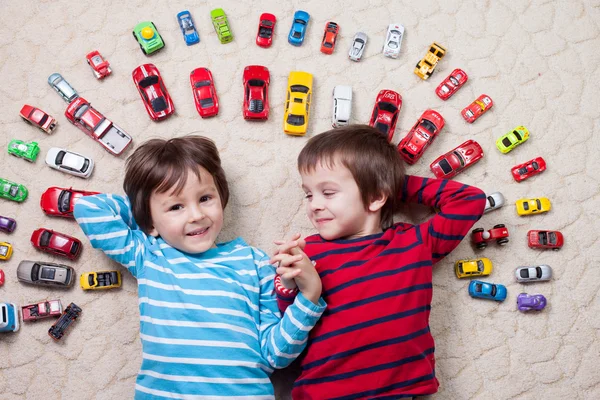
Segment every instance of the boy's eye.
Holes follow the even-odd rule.
[[[211,196],[205,195],[207,196],[203,196],[200,198],[200,202],[206,202],[210,200],[211,198]]]
[[[169,209],[169,211],[176,211],[182,209],[183,206],[179,204],[178,204],[171,206]]]
[[[327,197],[334,195],[336,193],[333,191],[325,191],[324,190],[323,195]]]
[[[305,196],[306,199],[310,199],[312,198],[312,194],[308,193],[306,193]]]

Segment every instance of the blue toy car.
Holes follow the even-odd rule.
[[[480,298],[498,301],[500,302],[505,300],[507,295],[507,290],[505,286],[500,284],[494,284],[476,280],[472,280],[469,285],[468,291],[470,296],[474,298]]]
[[[15,304],[9,303],[0,303],[0,332],[15,332],[19,330],[19,317],[18,310]]]
[[[294,15],[294,19],[288,38],[289,43],[295,46],[301,46],[304,40],[307,27],[310,17],[308,13],[304,11],[296,11]]]
[[[177,14],[177,18],[185,40],[188,46],[198,43],[200,40],[199,35],[195,27],[193,20],[189,11],[185,10]]]

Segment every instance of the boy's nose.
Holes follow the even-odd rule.
[[[188,218],[189,222],[197,221],[203,219],[204,215],[201,209],[198,205],[187,208],[189,209]]]
[[[316,211],[323,210],[324,206],[323,207],[323,203],[321,200],[314,197],[310,203],[310,208],[312,211]]]

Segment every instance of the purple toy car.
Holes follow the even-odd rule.
[[[14,219],[2,216],[0,216],[0,231],[3,231],[9,233],[13,232],[16,227],[16,222]]]
[[[540,311],[546,307],[547,301],[543,295],[539,294],[530,295],[526,293],[520,293],[517,298],[517,304],[519,311],[523,312],[533,310]]]

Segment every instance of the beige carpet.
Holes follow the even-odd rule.
[[[437,375],[441,384],[437,399],[600,399],[599,221],[600,87],[600,1],[462,1],[455,0],[393,1],[258,1],[254,2],[112,1],[62,1],[4,0],[0,2],[0,81],[1,177],[28,185],[29,199],[21,204],[0,200],[0,214],[17,218],[18,228],[12,235],[0,234],[16,248],[12,260],[0,263],[8,282],[0,289],[0,300],[23,305],[43,299],[60,298],[65,305],[72,301],[84,308],[82,316],[61,343],[54,343],[46,334],[50,321],[24,325],[17,334],[0,334],[0,399],[131,399],[141,357],[135,280],[125,271],[122,290],[84,293],[78,286],[66,291],[25,286],[17,281],[15,269],[23,259],[63,262],[35,250],[28,241],[32,230],[43,226],[85,239],[74,221],[46,217],[39,208],[40,194],[53,185],[120,193],[125,157],[114,158],[64,118],[66,103],[46,84],[52,72],[59,72],[93,105],[133,136],[135,146],[152,137],[173,137],[197,132],[217,141],[233,191],[221,240],[228,240],[240,235],[255,245],[270,251],[272,240],[297,232],[313,232],[305,214],[294,159],[308,138],[330,128],[332,88],[338,84],[352,84],[354,97],[352,122],[367,122],[378,90],[389,88],[400,92],[404,101],[394,139],[396,144],[426,108],[435,108],[446,118],[446,127],[418,164],[408,169],[409,173],[433,176],[427,167],[432,160],[470,137],[483,145],[485,158],[457,179],[489,192],[501,190],[509,202],[503,209],[485,215],[477,225],[488,228],[497,223],[507,223],[512,239],[507,247],[475,252],[467,241],[435,267],[431,328],[437,344]],[[306,138],[286,137],[281,128],[288,73],[294,69],[314,73],[315,83],[309,132]],[[161,123],[150,121],[129,74],[137,65],[149,62],[157,65],[176,105],[176,115]],[[454,277],[452,261],[477,254],[492,258],[495,268],[489,280],[507,285],[509,295],[505,303],[472,300],[467,293],[468,282]],[[242,70],[249,64],[263,64],[271,70],[271,116],[267,122],[246,122],[242,117]],[[218,117],[203,121],[195,111],[188,76],[191,70],[204,65],[213,71],[221,106]],[[44,163],[45,152],[54,145],[92,156],[97,168],[89,181],[50,170]],[[168,46],[153,57],[144,57],[130,32],[142,20],[154,20]],[[528,229],[560,229],[566,236],[566,245],[559,253],[528,250],[524,236]],[[18,115],[23,103],[37,106],[58,118],[59,126],[51,137],[25,124]],[[422,81],[411,72],[433,40],[445,45],[448,51],[431,80]],[[514,282],[513,271],[516,266],[546,263],[555,269],[552,282],[526,286]],[[469,74],[468,84],[450,100],[443,103],[433,92],[438,83],[458,66]],[[386,27],[389,22],[400,22],[407,28],[399,60],[383,58],[381,51]],[[505,156],[494,147],[495,139],[521,123],[531,130],[530,141]],[[286,43],[293,12],[299,7],[312,14],[306,42],[299,49]],[[546,173],[519,184],[512,180],[510,167],[540,155],[549,163]],[[542,216],[518,217],[513,202],[527,196],[548,196],[552,202],[552,211]],[[278,18],[274,43],[271,49],[260,49],[254,43],[260,12],[273,12]],[[37,141],[43,150],[34,165],[7,155],[6,146],[11,138]],[[235,38],[233,43],[221,46],[210,23],[210,9],[221,6],[227,11]],[[496,106],[472,126],[464,122],[459,111],[484,92],[492,97]],[[523,314],[515,310],[516,295],[523,291],[546,294],[550,305],[540,314]],[[186,47],[175,15],[188,6],[200,30],[201,44]],[[78,272],[118,267],[86,243],[82,258],[73,264]],[[110,61],[114,74],[103,81],[95,80],[84,56],[96,48]],[[326,20],[339,22],[342,31],[334,54],[329,57],[318,52]],[[347,52],[354,34],[361,29],[369,35],[365,58],[357,64],[347,60]],[[281,382],[290,376],[277,377],[280,398],[288,398],[289,389]]]

